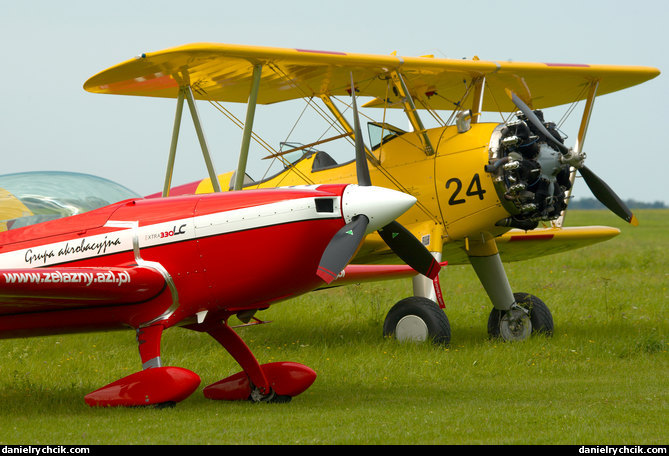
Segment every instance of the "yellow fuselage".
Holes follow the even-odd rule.
[[[419,202],[398,220],[434,251],[440,251],[449,243],[471,239],[489,238],[503,233],[510,228],[495,226],[495,222],[509,216],[509,212],[501,204],[491,177],[483,168],[489,161],[489,143],[496,123],[473,124],[468,131],[460,134],[455,126],[431,129],[426,132],[436,152],[431,156],[426,155],[418,134],[409,132],[388,141],[372,152],[379,162],[379,166],[370,165],[370,174],[373,185],[400,190],[415,196]],[[357,182],[355,161],[318,170],[313,169],[316,154],[308,154],[276,176],[259,183],[247,184],[245,188],[291,186],[295,185]],[[375,262],[390,260],[382,254],[391,252],[376,234],[368,236],[355,261]],[[229,189],[233,171],[219,176],[219,182],[222,189]],[[213,191],[210,179],[204,179],[197,188],[197,193],[207,193]]]

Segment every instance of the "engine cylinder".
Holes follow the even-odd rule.
[[[490,163],[485,170],[492,174],[496,190],[502,203],[511,216],[498,222],[498,226],[506,226],[529,230],[535,228],[540,221],[549,221],[557,219],[566,207],[566,195],[571,186],[569,165],[562,163],[559,151],[527,122],[522,113],[517,113],[518,119],[509,123],[499,125],[492,134],[489,151]],[[545,123],[546,127],[553,136],[563,141],[553,123]],[[543,116],[540,111],[535,111],[542,120]]]

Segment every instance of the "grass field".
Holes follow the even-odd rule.
[[[669,275],[669,210],[638,211],[639,227],[628,227],[606,211],[569,212],[567,225],[599,224],[622,227],[621,236],[589,248],[506,266],[513,290],[534,293],[550,306],[556,324],[553,338],[540,337],[518,343],[503,343],[487,340],[486,323],[491,306],[470,267],[450,266],[440,273],[452,333],[450,347],[385,341],[380,334],[385,314],[395,301],[412,293],[410,280],[345,287],[311,294],[271,307],[260,316],[275,323],[239,330],[261,363],[286,360],[307,364],[319,374],[313,386],[288,404],[221,403],[203,398],[201,388],[239,370],[232,358],[206,335],[174,328],[164,334],[163,363],[192,369],[202,377],[202,386],[189,398],[171,409],[93,409],[84,404],[83,395],[140,368],[134,335],[131,331],[0,341],[0,444],[547,444],[666,444],[669,436],[667,314]]]

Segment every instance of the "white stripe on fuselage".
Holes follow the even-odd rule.
[[[273,203],[185,218],[139,227],[135,229],[125,229],[87,237],[79,237],[59,242],[40,245],[0,254],[0,268],[32,268],[50,266],[99,256],[119,253],[133,250],[133,242],[136,234],[140,249],[204,237],[288,223],[317,219],[341,218],[341,202],[339,197],[334,197],[333,212],[317,212],[314,199],[322,196],[311,196],[302,198],[285,200]],[[128,227],[128,221],[110,220],[104,226],[109,227]]]

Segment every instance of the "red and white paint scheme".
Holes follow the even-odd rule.
[[[86,395],[85,401],[91,406],[110,405],[135,406],[174,403],[186,398],[201,384],[198,374],[182,368],[161,366],[160,343],[162,331],[176,325],[210,334],[238,361],[244,371],[204,388],[204,394],[211,399],[275,400],[295,396],[310,386],[316,377],[312,369],[297,363],[259,364],[246,345],[228,324],[228,318],[235,314],[243,321],[250,321],[254,311],[325,285],[341,273],[366,234],[386,226],[415,203],[413,196],[379,187],[350,185],[322,185],[318,186],[232,192],[164,198],[143,198],[127,200],[77,215],[0,232],[0,338],[37,336],[46,334],[128,328],[136,329],[143,370]],[[332,259],[328,251],[336,251],[341,258]]]

